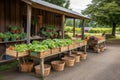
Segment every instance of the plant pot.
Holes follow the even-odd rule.
[[[2,42],[2,38],[0,38],[0,42]]]
[[[51,63],[54,70],[59,71],[63,71],[64,69],[65,62],[64,61],[60,61],[59,60],[55,61],[52,61]]]
[[[8,38],[4,38],[3,40],[4,42],[8,42],[10,40]]]
[[[12,33],[16,33],[16,30],[11,30],[10,32]]]
[[[44,76],[48,76],[49,75],[51,70],[51,66],[47,64],[44,64]],[[40,69],[40,65],[38,65],[33,68],[35,68],[35,72],[36,74],[40,74],[41,75]]]
[[[11,38],[11,41],[16,41],[16,38]]]

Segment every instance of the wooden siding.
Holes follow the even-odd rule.
[[[4,32],[9,30],[8,29],[9,25],[15,25],[19,27],[23,27],[26,28],[26,24],[27,24],[26,22],[27,18],[26,20],[27,16],[27,8],[25,3],[20,1],[21,0],[0,0],[0,32]],[[43,26],[53,25],[59,27],[61,26],[61,15],[59,14],[54,13],[43,10],[38,9],[34,8],[32,8],[32,17],[35,17],[42,16],[42,24],[37,24],[38,28],[37,28],[39,32],[39,28]]]

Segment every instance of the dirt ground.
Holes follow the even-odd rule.
[[[81,62],[77,63],[76,63],[74,67],[65,67],[65,70],[60,72],[54,71],[52,70],[50,75],[46,77],[46,80],[120,80],[120,44],[111,44],[107,45],[107,50],[104,52],[97,54],[98,53],[88,52],[88,55],[87,60],[82,60]],[[21,73],[14,70],[10,70],[12,71],[6,71],[0,72],[0,80],[39,80],[41,79],[37,76],[36,76],[34,72],[30,73]]]

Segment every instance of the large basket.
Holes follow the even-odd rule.
[[[55,48],[51,49],[52,54],[58,53],[60,50],[60,48]]]
[[[63,71],[64,69],[65,63],[66,62],[62,61],[56,60],[58,61],[52,61],[51,63],[54,70],[59,71]]]
[[[62,46],[64,47],[60,47],[60,50],[61,52],[66,51],[68,50],[68,46]]]
[[[80,55],[75,54],[71,54],[70,56],[75,58],[75,62],[80,62]]]
[[[87,54],[83,53],[81,54],[80,55],[80,59],[86,60],[87,58]]]
[[[67,66],[71,66],[69,67],[74,66],[75,62],[75,58],[73,57],[68,57],[66,56],[61,59],[64,61],[65,61],[65,65]]]
[[[33,68],[33,65],[35,64],[28,62],[26,63],[22,63],[20,64],[20,68],[21,72],[31,72]]]
[[[48,76],[49,75],[51,70],[51,66],[47,64],[45,64],[44,67],[44,76]],[[38,65],[33,68],[35,68],[35,72],[36,74],[40,74],[41,76],[40,65]]]
[[[6,49],[6,55],[8,55],[14,57],[23,57],[29,55],[28,51],[18,52],[18,56],[17,53],[17,51],[8,49]]]

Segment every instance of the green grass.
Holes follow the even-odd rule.
[[[17,67],[18,63],[16,60],[15,62],[2,64],[0,66],[0,71],[4,71],[9,69]]]

